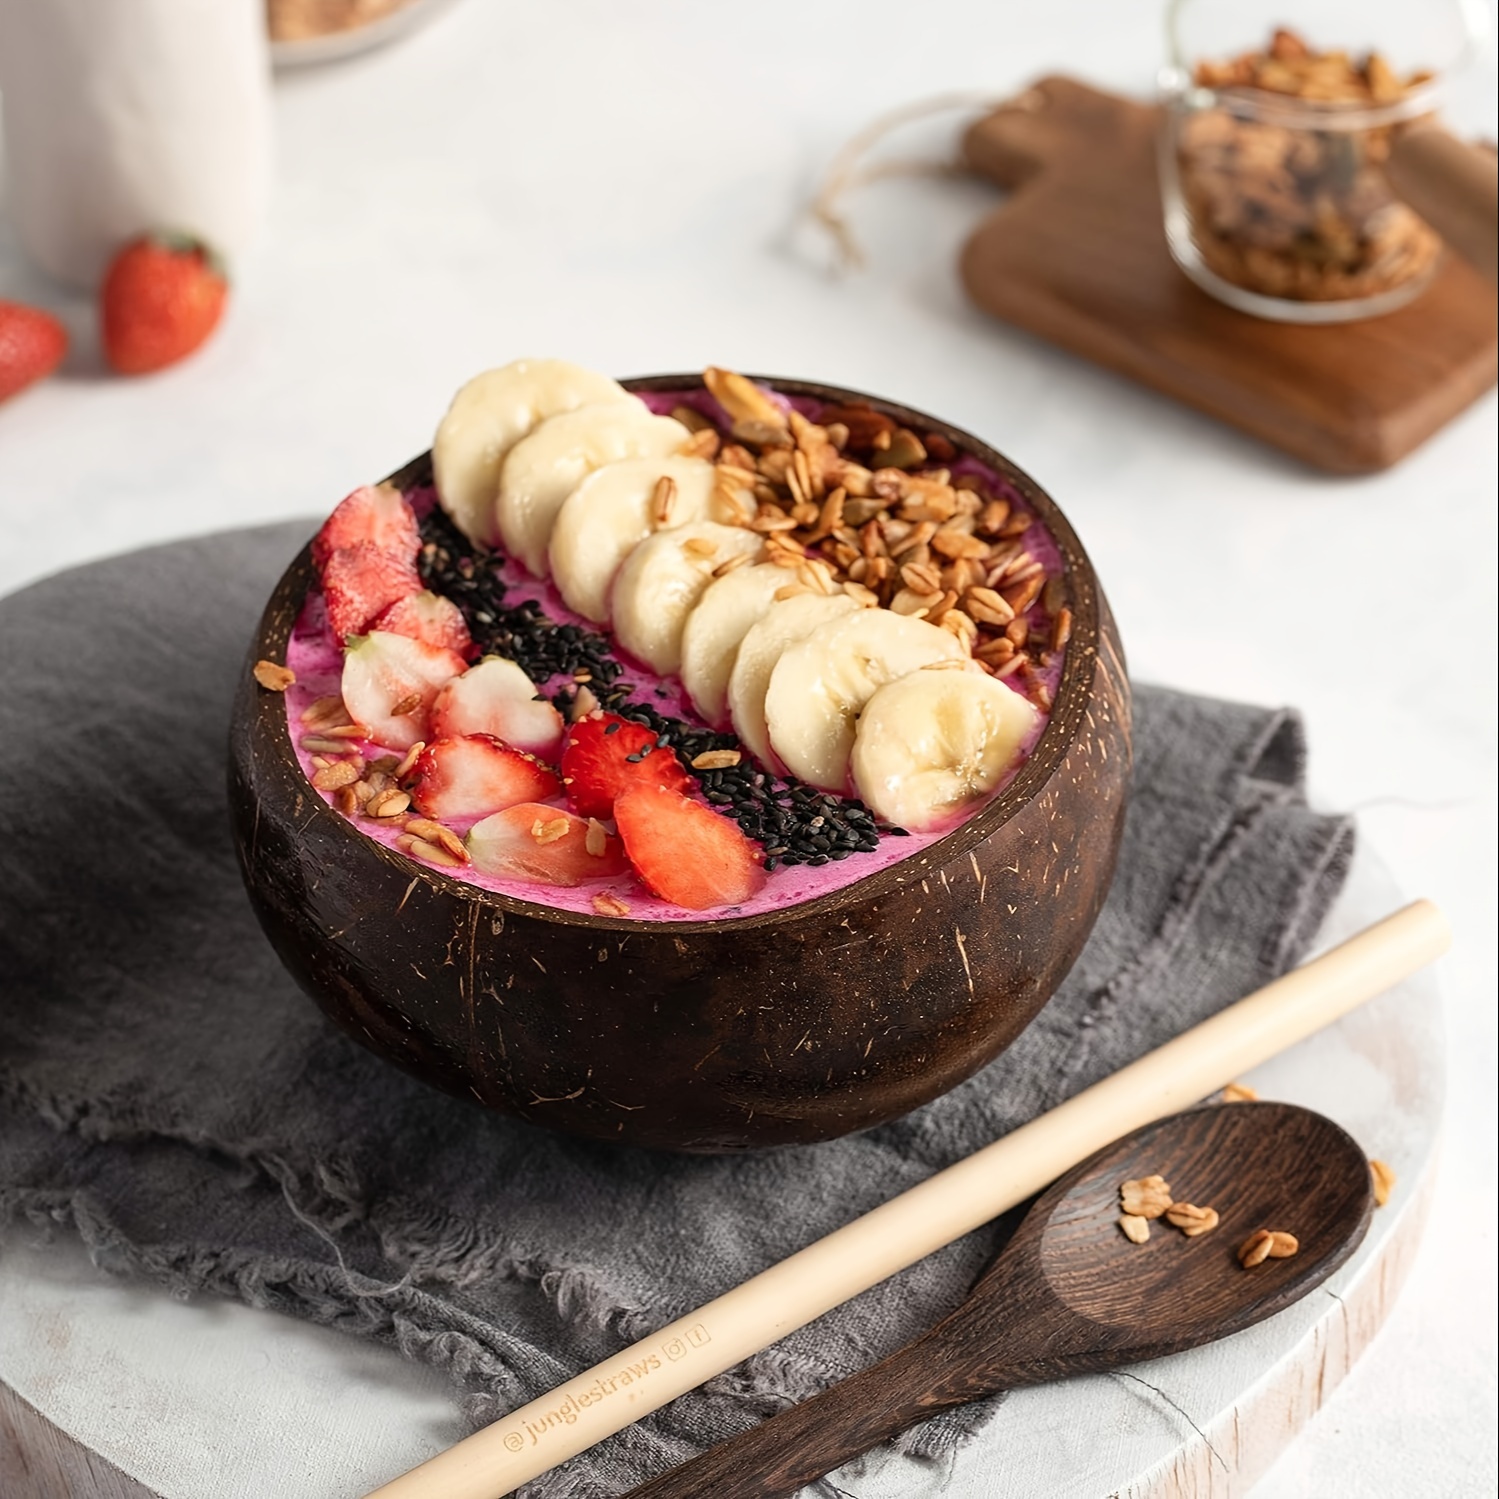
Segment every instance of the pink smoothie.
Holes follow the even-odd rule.
[[[494,877],[469,868],[443,868],[441,872],[496,893],[566,911],[595,915],[594,897],[607,892],[629,907],[628,920],[685,921],[758,915],[826,895],[924,851],[981,809],[980,802],[950,825],[935,831],[898,836],[882,832],[877,849],[818,866],[783,865],[768,874],[763,889],[745,904],[703,912],[687,910],[655,898],[632,874],[573,887]],[[316,698],[339,694],[343,652],[330,629],[320,593],[308,596],[288,643],[286,663],[297,679],[285,694],[291,740],[309,781],[315,770],[312,752],[300,746],[302,714]],[[592,630],[598,628],[568,610],[550,583],[533,577],[518,563],[506,558],[495,565],[506,586],[506,607],[534,599],[551,620]],[[625,657],[625,679],[636,685],[632,700],[697,726],[700,722],[676,679],[658,677]],[[1045,567],[1048,578],[1062,575],[1061,556],[1050,534],[1037,521],[1024,535],[1025,548]],[[711,397],[697,390],[679,393],[648,393],[643,397],[654,410],[664,413],[688,401],[719,421],[722,417]],[[975,473],[997,494],[1013,493],[998,474],[967,457],[948,466],[954,474]],[[352,822],[364,834],[394,849],[402,829],[357,816]],[[1045,728],[1045,714],[996,794],[1012,780]],[[407,495],[420,515],[436,501],[433,490],[416,490]],[[536,685],[548,697],[573,685],[571,678],[560,676]],[[1054,697],[1061,672],[1060,653],[1042,675]],[[368,760],[389,752],[374,743],[359,746]],[[794,405],[815,420],[819,404],[798,399]],[[469,824],[451,822],[456,833],[467,834]]]

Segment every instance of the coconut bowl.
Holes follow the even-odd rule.
[[[248,667],[261,658],[280,660],[315,573],[306,548],[282,577],[261,619],[237,694],[231,734],[230,799],[244,881],[262,927],[295,980],[352,1038],[430,1084],[538,1125],[624,1145],[722,1153],[827,1140],[895,1118],[956,1086],[1002,1052],[1042,1008],[1075,961],[1103,903],[1115,867],[1131,767],[1129,689],[1115,625],[1091,564],[1060,509],[1024,472],[969,434],[926,415],[846,389],[768,377],[775,390],[829,402],[866,401],[907,427],[936,432],[1007,478],[1049,530],[1060,550],[1073,627],[1053,708],[1041,738],[1013,781],[974,817],[922,851],[814,900],[759,915],[663,923],[570,912],[484,890],[368,839],[311,788],[296,758],[281,697],[257,689]],[[624,382],[635,391],[694,389],[701,377],[671,375]],[[425,455],[392,477],[405,488],[431,482]]]

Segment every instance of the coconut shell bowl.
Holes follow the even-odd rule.
[[[755,914],[665,922],[564,910],[482,888],[367,837],[312,789],[291,742],[284,699],[255,685],[250,664],[285,660],[288,639],[317,573],[305,548],[279,581],[252,641],[232,720],[229,785],[237,847],[250,900],[269,939],[298,984],[352,1038],[431,1085],[531,1123],[599,1140],[682,1151],[730,1152],[827,1140],[901,1116],[965,1080],[1004,1050],[1042,1008],[1075,961],[1108,893],[1121,835],[1131,763],[1129,691],[1117,630],[1092,566],[1061,510],[1023,471],[967,433],[926,415],[846,389],[773,377],[764,381],[784,396],[841,405],[863,403],[915,431],[934,433],[1000,475],[1048,530],[1062,558],[1062,590],[1073,622],[1047,725],[1013,780],[969,820],[905,858],[811,900]],[[669,375],[623,382],[636,394],[701,389],[700,375]],[[391,478],[404,491],[431,484],[426,454]]]

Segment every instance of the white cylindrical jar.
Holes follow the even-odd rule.
[[[0,0],[0,99],[3,103],[5,196],[23,246],[48,273],[65,282],[92,290],[118,246],[150,230],[181,230],[203,239],[233,263],[252,239],[263,216],[270,180],[270,91],[263,0]]]

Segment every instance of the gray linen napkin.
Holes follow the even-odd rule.
[[[379,1339],[450,1371],[477,1422],[498,1416],[1040,1112],[1283,971],[1303,952],[1340,885],[1353,844],[1350,823],[1306,809],[1301,725],[1294,714],[1139,689],[1136,781],[1118,879],[1092,938],[1058,996],[1000,1060],[940,1100],[888,1126],[836,1143],[735,1158],[676,1157],[568,1140],[426,1089],[334,1032],[285,975],[252,919],[232,854],[223,785],[230,692],[261,603],[310,528],[293,523],[175,544],[64,573],[0,602],[0,1222],[58,1223],[83,1235],[101,1265],[183,1290],[227,1296]],[[996,1245],[993,1225],[878,1287],[528,1488],[533,1499],[574,1499],[616,1493],[893,1350],[953,1306]],[[982,1404],[929,1422],[906,1441],[907,1450],[935,1457],[967,1437],[988,1414]]]

